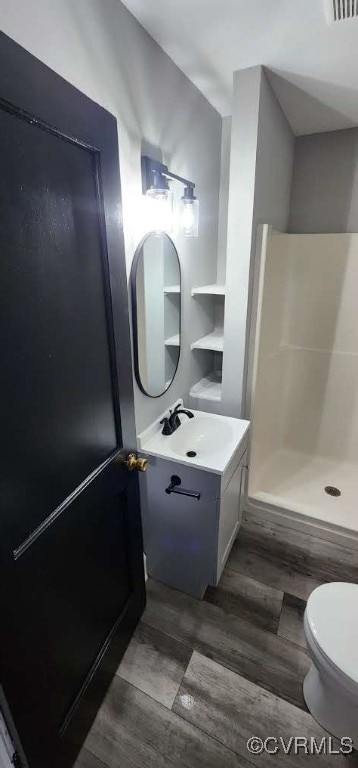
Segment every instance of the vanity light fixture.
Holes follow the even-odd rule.
[[[153,170],[152,174],[151,185],[146,191],[146,196],[153,201],[150,213],[151,219],[151,226],[154,231],[161,231],[170,234],[173,228],[173,194],[166,178],[160,171]]]
[[[155,202],[155,208],[153,208],[153,220],[152,225],[154,230],[170,233],[173,227],[173,197],[169,185],[169,180],[174,180],[184,184],[184,192],[181,202],[180,220],[182,233],[188,237],[198,237],[199,203],[194,193],[195,184],[190,181],[171,172],[167,166],[143,154],[142,159],[142,184],[143,194]]]
[[[194,186],[186,186],[184,190],[184,194],[181,200],[181,226],[183,234],[188,237],[198,237],[199,211],[199,202],[194,194]]]

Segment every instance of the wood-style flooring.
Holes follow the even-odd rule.
[[[252,755],[247,748],[247,741],[251,736],[283,738],[287,740],[292,736],[320,739],[326,734],[307,711],[302,694],[302,683],[310,664],[303,633],[303,613],[309,593],[319,584],[330,581],[358,581],[358,551],[328,542],[282,526],[245,520],[218,587],[208,589],[202,602],[150,579],[147,584],[147,608],[117,672],[77,762],[76,768],[249,768],[253,766],[302,766],[307,763],[334,767],[358,765],[358,756],[286,754],[281,750],[275,755]]]

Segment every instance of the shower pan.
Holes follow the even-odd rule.
[[[256,326],[252,367],[252,431],[248,499],[248,510],[267,509],[298,521],[308,522],[326,530],[358,539],[358,294],[358,234],[288,234],[277,232],[266,224],[263,229]]]

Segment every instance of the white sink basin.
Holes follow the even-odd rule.
[[[171,449],[180,456],[191,458],[197,457],[199,459],[212,456],[219,450],[231,443],[233,435],[231,427],[224,422],[219,426],[216,420],[205,415],[196,417],[189,419],[184,415],[180,415],[181,425],[169,439]]]
[[[184,414],[180,415],[181,424],[172,435],[162,435],[162,427],[160,423],[161,416],[148,428],[138,436],[138,448],[143,454],[159,457],[182,464],[193,466],[222,475],[235,453],[243,448],[249,426],[249,421],[194,410],[190,409],[195,416],[191,420]],[[176,404],[171,407],[172,411]]]

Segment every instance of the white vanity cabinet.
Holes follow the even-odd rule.
[[[216,579],[213,584],[217,584],[220,578],[224,567],[238,532],[241,523],[246,490],[247,462],[247,438],[245,438],[241,447],[242,451],[239,456],[236,455],[227,470],[221,478],[220,495],[217,508],[218,522],[217,559],[216,566]]]
[[[247,447],[247,428],[223,471],[217,472],[148,453],[143,445],[143,450],[149,461],[148,471],[141,478],[141,497],[145,554],[149,576],[197,598],[202,598],[208,585],[217,585],[240,526],[245,483]],[[166,491],[174,477],[179,477],[181,482],[176,489],[200,494],[200,498]]]

